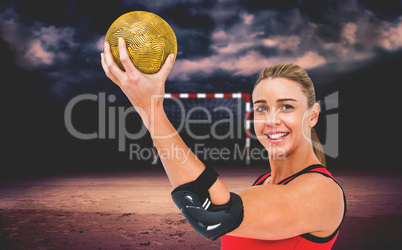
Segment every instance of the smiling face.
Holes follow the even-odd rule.
[[[257,84],[253,92],[254,112],[254,126],[257,137],[262,144],[268,151],[270,159],[284,159],[299,150],[303,150],[311,146],[309,138],[310,138],[311,129],[316,123],[318,119],[319,107],[317,103],[309,108],[307,98],[302,89],[300,84],[291,80],[279,77],[277,78],[268,78],[263,80]]]

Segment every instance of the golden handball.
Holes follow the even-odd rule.
[[[149,12],[141,11],[135,11],[124,14],[114,21],[108,30],[105,39],[110,45],[114,60],[123,71],[124,69],[119,57],[118,42],[118,38],[121,37],[125,40],[129,56],[135,67],[144,74],[154,74],[158,72],[164,63],[169,54],[174,53],[176,59],[177,49],[177,42],[174,32],[167,22],[157,15]]]

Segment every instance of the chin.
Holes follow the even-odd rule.
[[[285,160],[287,156],[286,149],[282,147],[278,146],[274,146],[270,145],[268,149],[267,148],[269,159],[272,160]]]

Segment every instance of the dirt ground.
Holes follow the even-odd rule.
[[[220,241],[207,241],[193,231],[170,198],[171,186],[163,170],[135,170],[122,172],[82,173],[58,175],[4,182],[0,184],[0,249],[220,249]],[[402,175],[368,173],[361,175],[357,172],[350,172],[343,170],[330,169],[344,189],[347,199],[348,211],[337,241],[332,249],[399,249],[402,244]],[[245,167],[244,169],[218,169],[221,178],[231,191],[239,192],[250,186],[257,177],[265,171],[260,168]]]

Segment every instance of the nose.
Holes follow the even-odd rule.
[[[279,115],[275,108],[272,108],[271,111],[266,113],[265,115],[266,117],[265,124],[270,127],[274,127],[280,124],[280,120],[278,116]]]

